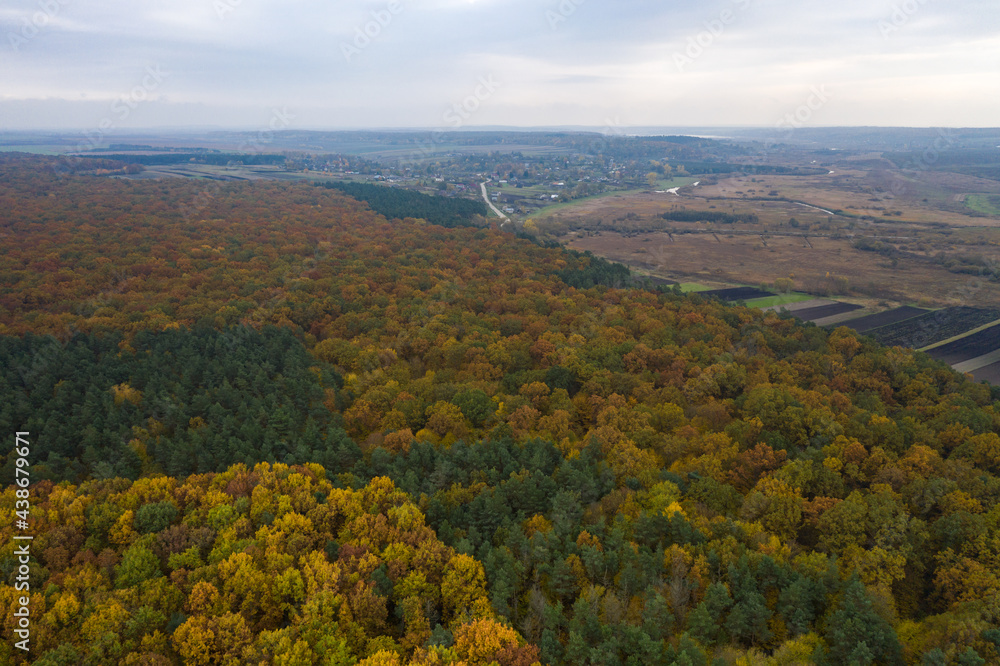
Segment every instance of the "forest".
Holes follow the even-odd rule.
[[[393,188],[370,184],[352,182],[330,181],[323,184],[324,187],[338,190],[357,200],[365,202],[376,212],[388,218],[417,218],[446,227],[463,226],[474,226],[476,218],[486,218],[487,208],[483,201],[439,196],[432,196],[399,188]]]
[[[625,268],[488,227],[442,226],[417,214],[386,213],[337,189],[290,182],[201,183],[180,179],[129,181],[62,167],[54,158],[9,154],[0,158],[0,425],[9,433],[28,431],[32,442],[30,494],[32,653],[15,649],[15,454],[0,450],[0,595],[4,612],[0,661],[13,664],[402,664],[953,665],[1000,664],[1000,390],[974,382],[922,353],[879,344],[844,327],[830,331],[783,316],[661,289],[631,287]]]

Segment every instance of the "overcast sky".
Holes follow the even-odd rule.
[[[701,2],[667,0],[0,0],[0,125],[1,129],[183,127],[188,126],[293,129],[502,125],[671,126],[740,125],[773,126],[791,114],[800,125],[1000,126],[1000,2],[994,0],[729,0]]]

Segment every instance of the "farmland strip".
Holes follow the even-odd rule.
[[[890,346],[901,346],[918,349],[944,341],[1000,319],[1000,311],[961,306],[935,311],[898,323],[872,330],[868,333],[881,343]]]
[[[977,369],[971,373],[976,381],[986,381],[996,385],[1000,385],[1000,362]]]
[[[955,364],[974,359],[1000,349],[1000,323],[926,352],[932,357],[950,364]]]
[[[844,325],[860,333],[865,333],[880,327],[901,322],[927,313],[929,310],[908,306],[903,306],[887,311],[860,317],[847,321]]]
[[[953,365],[954,369],[960,372],[972,372],[995,363],[1000,362],[1000,349]]]
[[[864,306],[853,304],[836,302],[832,304],[798,310],[792,314],[806,321],[813,321],[861,309]]]
[[[718,289],[699,292],[702,297],[715,297],[725,301],[737,301],[774,296],[775,294],[752,287],[735,287],[737,288]]]

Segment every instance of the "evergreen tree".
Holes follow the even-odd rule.
[[[767,606],[765,598],[759,591],[757,581],[750,569],[745,555],[736,567],[730,567],[729,575],[733,593],[734,604],[725,623],[726,628],[732,638],[746,644],[753,645],[770,640],[772,633],[768,626],[768,621],[773,613]]]
[[[704,599],[688,616],[688,625],[690,633],[701,642],[710,646],[725,640],[724,618],[734,603],[726,587],[720,583],[711,583],[707,589]]]
[[[825,638],[829,647],[829,658],[833,664],[857,664],[864,666],[871,664],[883,664],[891,666],[902,664],[901,647],[896,636],[888,622],[876,613],[866,589],[856,575],[848,582],[827,622]]]

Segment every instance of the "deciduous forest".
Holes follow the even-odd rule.
[[[0,450],[0,606],[4,614],[0,661],[12,664],[248,664],[389,666],[406,664],[869,665],[1000,663],[1000,394],[915,351],[883,346],[844,327],[829,331],[779,315],[662,289],[629,287],[625,268],[498,230],[461,226],[447,207],[388,211],[373,194],[290,182],[209,183],[186,179],[132,180],[109,177],[121,164],[10,154],[0,158],[0,429],[31,432],[32,653],[14,649],[15,503],[14,454]]]

